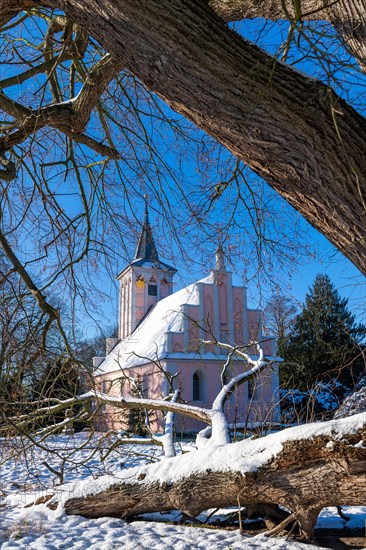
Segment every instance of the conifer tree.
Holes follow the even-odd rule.
[[[284,351],[286,362],[282,370],[283,382],[301,389],[306,389],[321,381],[336,379],[343,384],[352,388],[366,368],[363,359],[364,344],[362,344],[366,335],[366,327],[356,323],[355,317],[347,308],[348,300],[341,297],[327,275],[317,274],[313,284],[306,296],[304,308],[296,318]]]

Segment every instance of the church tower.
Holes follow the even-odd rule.
[[[160,261],[149,221],[148,208],[146,201],[144,220],[133,261],[116,277],[120,282],[119,309],[119,339],[123,339],[131,335],[138,325],[157,302],[172,293],[173,286],[172,282],[176,269]]]

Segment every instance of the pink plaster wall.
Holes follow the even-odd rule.
[[[220,281],[218,285],[219,308],[219,319],[215,320],[221,324],[227,324],[228,322],[228,303],[227,282],[225,281]]]
[[[181,387],[183,400],[201,407],[209,408],[220,390],[220,375],[222,364],[215,361],[206,361],[204,365],[188,360],[167,359],[165,368],[171,373],[180,372],[179,380],[176,387]],[[266,370],[257,377],[252,399],[248,395],[248,383],[245,383],[236,390],[226,403],[226,412],[230,423],[245,424],[255,422],[269,422],[273,419],[274,411],[272,404],[273,389],[271,383],[271,370]],[[126,374],[134,378],[140,376],[146,390],[145,397],[153,399],[161,399],[163,392],[163,376],[153,363],[133,369],[128,369]],[[127,397],[131,395],[131,387],[127,380],[123,385],[118,379],[121,373],[115,372],[99,377],[96,381],[98,389],[111,395]],[[128,429],[128,413],[106,406],[97,420],[101,429]],[[176,415],[175,422],[177,432],[192,432],[203,428],[204,424],[196,420]],[[202,388],[201,400],[193,402],[193,374],[198,371],[201,380]],[[152,429],[158,432],[163,430],[163,415],[157,411],[150,420]],[[230,368],[230,375],[235,375],[247,368],[243,361],[234,361]]]
[[[141,380],[145,398],[152,399],[160,399],[162,396],[162,382],[163,378],[159,370],[154,363],[143,365],[143,366],[131,369],[126,369],[124,377],[121,371],[115,371],[95,378],[96,389],[112,396],[121,397],[131,397],[131,383],[125,378],[130,377]],[[119,429],[127,430],[130,428],[128,418],[128,410],[122,410],[108,405],[104,406],[97,418],[97,424],[101,430],[110,429],[121,430]],[[156,432],[161,432],[163,424],[163,417],[162,412],[158,411],[153,413],[150,417],[151,428]]]
[[[167,351],[174,352],[180,352],[184,350],[184,339],[183,332],[181,333],[173,333],[172,336],[172,345],[170,350]]]
[[[171,294],[171,285],[169,282],[165,283],[166,282],[161,282],[160,285],[160,294],[162,299],[166,297]]]
[[[199,310],[198,306],[194,305],[189,305],[187,314],[188,316],[188,350],[193,351],[197,350],[200,344],[199,331],[200,322],[199,315]]]
[[[209,326],[213,327],[214,319],[214,310],[213,306],[214,300],[214,295],[213,286],[205,284],[203,285],[204,305],[204,316],[205,328],[209,330]]]
[[[167,369],[171,372],[180,372],[179,382],[182,389],[182,397],[185,401],[208,409],[220,390],[220,375],[222,364],[215,361],[206,361],[204,365],[195,364],[191,361],[178,360],[180,361],[167,360]],[[248,397],[248,382],[237,388],[226,404],[226,410],[228,418],[231,423],[270,422],[275,412],[272,406],[272,399],[273,391],[271,383],[271,370],[266,370],[257,377],[253,398]],[[177,415],[175,422],[177,431],[187,432],[196,431],[203,428],[204,424],[195,420]],[[203,389],[201,401],[193,401],[193,375],[197,371],[202,377]],[[230,375],[235,375],[248,368],[243,361],[234,361],[230,367]]]
[[[243,317],[243,292],[241,288],[233,288],[233,313],[234,333],[234,337],[236,345],[244,345],[244,331],[245,321]]]
[[[202,324],[205,330],[204,337],[207,341],[211,339],[210,332],[215,332],[215,327],[214,304],[214,291],[212,285],[204,284],[203,287],[203,317]],[[205,345],[204,351],[209,353],[214,351],[214,346],[210,345]]]

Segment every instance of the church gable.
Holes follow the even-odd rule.
[[[120,291],[119,341],[109,339],[109,347],[105,358],[97,358],[94,363],[96,383],[103,387],[107,379],[113,391],[128,392],[126,385],[120,390],[112,381],[127,376],[147,380],[149,398],[159,398],[166,393],[163,371],[174,373],[179,372],[179,384],[182,390],[182,397],[187,401],[201,401],[203,406],[210,406],[220,387],[220,373],[228,352],[215,342],[220,342],[240,346],[248,345],[253,340],[261,340],[261,312],[248,309],[245,287],[235,287],[232,283],[232,273],[226,270],[224,251],[220,245],[216,252],[216,264],[210,275],[199,281],[173,293],[173,277],[177,270],[160,260],[153,237],[146,206],[144,221],[134,259],[119,275]],[[267,410],[278,385],[278,375],[263,377],[261,399],[258,403],[259,411]],[[275,356],[274,341],[265,341],[263,344],[265,355]],[[245,408],[249,402],[247,389],[239,389],[237,397]],[[233,369],[243,370],[243,360],[237,359],[232,364]],[[204,340],[214,342],[202,344]]]

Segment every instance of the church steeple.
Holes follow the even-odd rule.
[[[153,236],[151,227],[149,222],[148,207],[147,202],[147,198],[145,195],[145,212],[144,221],[138,242],[134,258],[132,263],[139,261],[149,261],[153,263],[159,262],[159,259],[157,250]]]
[[[147,200],[145,195],[145,212],[142,227],[133,261],[117,276],[120,282],[120,304],[119,327],[119,338],[123,339],[129,336],[157,302],[172,293],[173,285],[173,277],[177,270],[160,260],[158,254],[149,220]]]

